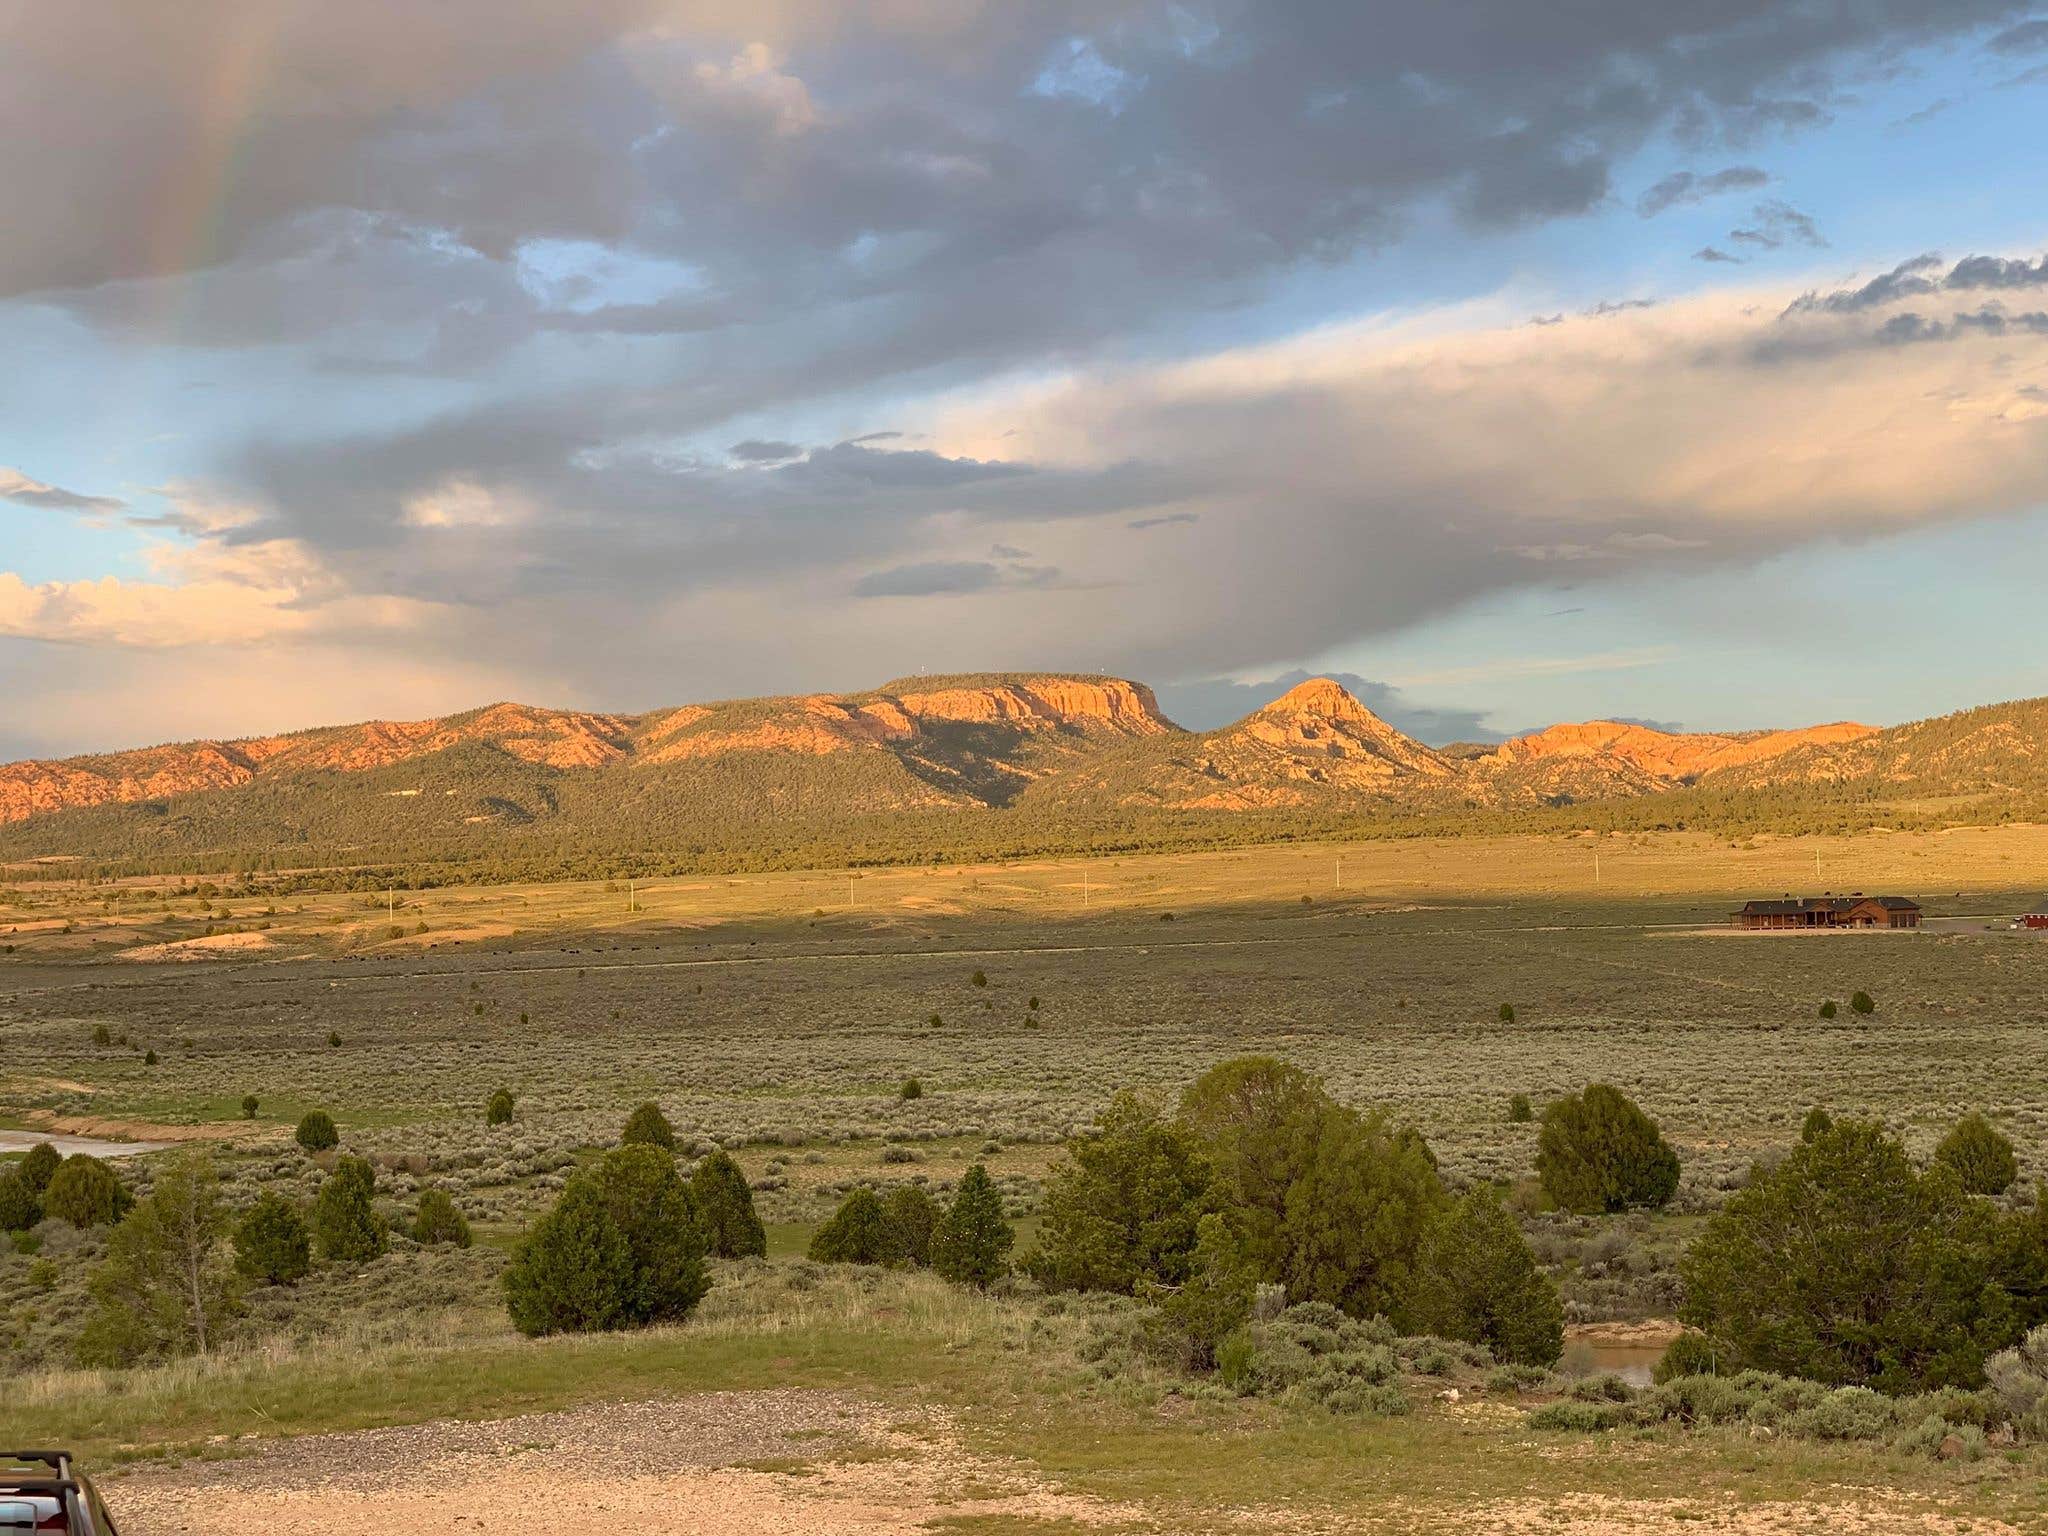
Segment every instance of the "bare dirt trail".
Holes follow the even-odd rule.
[[[958,1530],[1305,1536],[1503,1536],[1538,1531],[1554,1536],[1895,1536],[2020,1536],[2020,1526],[1950,1515],[1924,1499],[1898,1494],[1840,1503],[1784,1502],[1739,1506],[1708,1493],[1697,1499],[1625,1499],[1573,1494],[1420,1506],[1395,1497],[1379,1508],[1341,1512],[1259,1504],[1226,1511],[1118,1502],[1061,1490],[1028,1467],[971,1452],[944,1411],[894,1408],[844,1392],[771,1390],[714,1393],[473,1423],[445,1422],[277,1442],[241,1459],[141,1467],[107,1481],[105,1489],[125,1536],[361,1536],[441,1536],[527,1536],[926,1536]]]

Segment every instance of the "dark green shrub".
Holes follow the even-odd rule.
[[[1552,1366],[1563,1351],[1563,1312],[1557,1289],[1538,1264],[1517,1223],[1491,1188],[1480,1188],[1465,1195],[1435,1224],[1423,1254],[1423,1276],[1413,1309],[1416,1320],[1434,1334],[1486,1345],[1497,1361],[1535,1366]]]
[[[145,1052],[144,1060],[144,1064],[148,1066],[154,1066],[158,1064],[159,1058],[153,1047]]]
[[[296,1128],[295,1139],[302,1148],[309,1152],[330,1150],[339,1144],[338,1130],[332,1117],[325,1110],[313,1110],[304,1115]]]
[[[1796,1148],[1776,1168],[1760,1168],[1694,1238],[1681,1265],[1686,1288],[1682,1319],[1711,1336],[1732,1365],[1756,1367],[1834,1385],[1869,1385],[1887,1393],[1980,1382],[1985,1356],[2020,1337],[2048,1284],[2048,1251],[2032,1217],[2007,1219],[1944,1172],[1917,1174],[1901,1145],[1876,1126],[1845,1121]]]
[[[241,1101],[242,1118],[253,1121],[259,1109],[259,1102],[255,1094],[246,1094]]]
[[[933,1232],[931,1244],[931,1268],[947,1280],[984,1289],[1007,1272],[1015,1235],[1004,1214],[1002,1199],[983,1165],[978,1163],[967,1168],[952,1202]]]
[[[721,1258],[760,1257],[766,1254],[765,1230],[755,1210],[750,1187],[740,1167],[723,1149],[713,1151],[698,1163],[690,1178],[691,1199],[711,1256]]]
[[[914,1076],[905,1079],[899,1090],[899,1098],[906,1101],[922,1098],[924,1091],[920,1079]]]
[[[1182,1116],[1216,1172],[1212,1194],[1240,1226],[1261,1279],[1283,1284],[1290,1298],[1331,1303],[1356,1316],[1405,1317],[1426,1232],[1446,1199],[1429,1150],[1419,1134],[1391,1128],[1381,1114],[1361,1115],[1332,1101],[1315,1078],[1273,1058],[1251,1057],[1224,1063],[1200,1077],[1183,1098]]]
[[[79,1229],[120,1221],[134,1203],[132,1195],[104,1162],[83,1153],[66,1157],[51,1178],[42,1198],[44,1218],[64,1221]]]
[[[1245,1336],[1258,1281],[1242,1238],[1221,1214],[1209,1213],[1200,1218],[1189,1278],[1185,1283],[1162,1294],[1159,1305],[1163,1321],[1185,1348],[1187,1365],[1198,1370],[1221,1365],[1220,1352],[1226,1339]],[[1239,1366],[1233,1363],[1231,1374],[1241,1375]]]
[[[808,1247],[808,1257],[815,1262],[884,1265],[902,1260],[901,1239],[876,1192],[863,1184],[849,1193],[831,1219],[815,1233]]]
[[[508,1308],[515,1326],[528,1335],[615,1330],[680,1320],[693,1309],[709,1287],[704,1238],[689,1191],[666,1150],[643,1143],[618,1148],[571,1179],[553,1208],[536,1222],[518,1247],[504,1280]]]
[[[1516,1011],[1513,1005],[1508,1003],[1501,1003],[1498,1009],[1498,1018],[1501,1023],[1512,1024],[1516,1021]]]
[[[327,1042],[330,1047],[338,1047],[343,1043],[338,1031],[331,1030]]]
[[[919,1185],[907,1184],[892,1190],[884,1202],[886,1218],[893,1229],[893,1246],[903,1261],[919,1267],[931,1266],[933,1236],[940,1219],[939,1209],[928,1193]]]
[[[22,1159],[15,1171],[30,1192],[39,1196],[45,1193],[63,1159],[50,1142],[38,1142]]]
[[[1133,1292],[1141,1280],[1175,1287],[1188,1278],[1200,1215],[1212,1180],[1211,1170],[1188,1126],[1165,1119],[1135,1094],[1119,1092],[1092,1130],[1070,1142],[1045,1184],[1037,1246],[1024,1259],[1024,1268],[1048,1289]]]
[[[1690,1376],[1711,1376],[1719,1374],[1720,1353],[1703,1333],[1687,1330],[1674,1338],[1652,1371],[1652,1381],[1659,1386],[1678,1378]]]
[[[100,1047],[109,1047],[112,1043],[112,1038],[108,1027],[105,1023],[96,1024],[92,1032],[93,1043]]]
[[[676,1140],[672,1126],[658,1105],[650,1101],[640,1105],[630,1115],[622,1132],[621,1140],[622,1146],[647,1145],[673,1152]]]
[[[1510,1098],[1507,1118],[1510,1123],[1531,1123],[1535,1117],[1532,1103],[1529,1095],[1525,1093],[1515,1093]]]
[[[1610,1085],[1592,1084],[1583,1093],[1555,1101],[1544,1112],[1536,1167],[1544,1190],[1562,1208],[1584,1214],[1663,1205],[1673,1196],[1679,1179],[1679,1160],[1656,1126],[1631,1100]]]
[[[1832,1118],[1824,1107],[1816,1106],[1808,1111],[1802,1123],[1800,1137],[1801,1142],[1810,1142],[1834,1128]]]
[[[492,1127],[507,1124],[513,1119],[516,1099],[508,1089],[500,1088],[491,1095],[486,1105],[486,1125]]]
[[[1934,1163],[1952,1171],[1970,1194],[1991,1196],[2004,1193],[2018,1178],[2018,1166],[2012,1142],[1997,1131],[1981,1113],[1973,1112],[1963,1117],[1936,1148]]]
[[[1875,1012],[1876,1004],[1870,994],[1859,989],[1852,996],[1850,1004],[1852,1011],[1861,1016],[1869,1016]]]
[[[273,1191],[264,1191],[234,1229],[235,1267],[245,1276],[263,1285],[293,1284],[309,1272],[311,1265],[311,1236],[308,1224],[296,1204]]]
[[[0,1231],[24,1232],[40,1223],[43,1216],[41,1198],[17,1169],[0,1174]]]
[[[359,1157],[342,1156],[322,1184],[312,1206],[311,1227],[323,1258],[343,1262],[363,1262],[385,1253],[388,1245],[388,1224],[374,1206],[375,1174],[371,1164]]]
[[[412,1231],[413,1240],[423,1245],[450,1244],[458,1248],[468,1248],[472,1241],[472,1235],[466,1219],[451,1197],[443,1190],[429,1187],[421,1192]]]
[[[973,974],[971,978],[972,985],[978,988],[985,988],[989,985],[987,975],[982,971],[977,969]]]
[[[1825,1020],[1831,1020],[1838,1016],[1838,1006],[1833,999],[1826,999],[1819,1005],[1818,1016]]]

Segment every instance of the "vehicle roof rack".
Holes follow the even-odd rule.
[[[79,1487],[72,1474],[71,1457],[68,1452],[52,1450],[0,1450],[0,1468],[9,1463],[20,1465],[43,1465],[52,1469],[54,1476],[7,1476],[0,1471],[0,1477],[10,1486],[26,1491],[53,1493],[78,1493]]]

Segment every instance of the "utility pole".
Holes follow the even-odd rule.
[[[1341,890],[1342,881],[1341,878],[1341,855],[1335,856],[1335,885],[1337,889]]]
[[[629,912],[637,911],[637,883],[629,878]]]
[[[387,893],[387,921],[395,921],[395,885]]]
[[[848,887],[849,893],[848,908],[850,912],[855,908],[855,895],[854,878],[853,874],[849,873],[848,880]]]
[[[1594,854],[1594,858],[1596,874],[1596,886],[1600,886],[1604,883],[1601,871],[1600,853],[1596,848]]]
[[[1084,896],[1084,910],[1089,904],[1089,877],[1087,868],[1084,864],[1083,876]]]

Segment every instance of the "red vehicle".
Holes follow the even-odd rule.
[[[0,1536],[24,1532],[49,1533],[54,1536],[118,1536],[117,1528],[91,1481],[75,1472],[70,1454],[59,1451],[0,1451]]]

